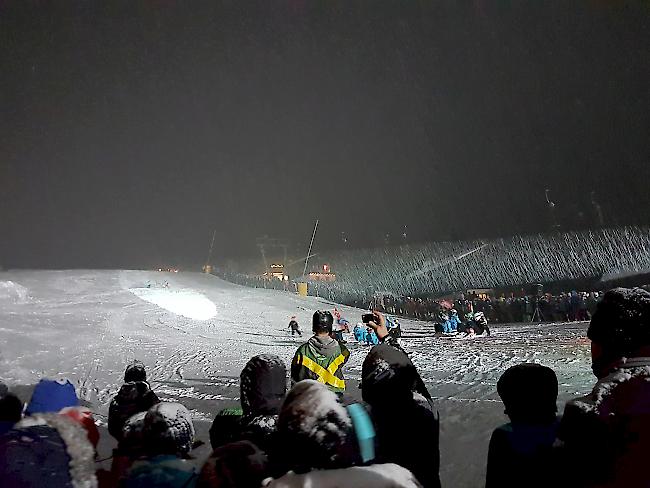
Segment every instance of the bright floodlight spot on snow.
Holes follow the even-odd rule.
[[[216,308],[215,304],[202,294],[191,290],[185,290],[173,291],[168,289],[154,288],[131,288],[130,290],[133,294],[146,301],[156,305],[178,315],[197,320],[208,320],[216,315]]]

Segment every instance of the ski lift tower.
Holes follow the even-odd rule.
[[[281,249],[283,253],[283,260],[282,265],[286,264],[288,243],[285,239],[273,238],[265,235],[256,239],[256,245],[260,250],[264,264],[264,268],[265,272],[268,272],[270,268],[270,265],[267,258],[269,250]]]

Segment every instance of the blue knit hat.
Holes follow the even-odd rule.
[[[78,406],[79,402],[73,385],[68,379],[52,380],[42,378],[35,388],[29,403],[24,414],[29,415],[37,413],[57,412],[66,407],[71,407]]]

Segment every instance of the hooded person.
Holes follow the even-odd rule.
[[[605,293],[592,318],[587,333],[591,343],[592,369],[598,380],[589,395],[569,401],[566,405],[558,433],[560,457],[567,462],[560,467],[559,478],[572,486],[593,486],[604,487],[625,486],[650,487],[646,464],[650,445],[650,293],[640,288],[616,288]]]
[[[142,422],[142,434],[144,450],[146,459],[135,461],[122,483],[124,487],[128,488],[153,486],[175,488],[190,488],[196,486],[198,478],[198,472],[191,462],[186,460],[193,446],[195,431],[189,412],[182,404],[169,402],[161,402],[150,408],[146,413]]]
[[[343,393],[346,387],[342,369],[349,358],[350,353],[346,347],[331,337],[334,318],[329,311],[318,311],[313,314],[312,327],[314,335],[305,343],[300,346],[294,355],[291,366],[291,377],[293,384],[305,379],[313,379],[325,384],[334,392]]]
[[[555,463],[553,457],[553,446],[556,438],[559,422],[557,414],[558,381],[553,369],[534,363],[523,363],[509,368],[500,377],[497,384],[497,391],[505,407],[505,412],[512,421],[499,427],[493,431],[489,444],[486,479],[486,488],[516,487],[521,486],[544,487],[553,485]]]
[[[340,403],[338,395],[316,380],[303,380],[295,384],[286,397],[279,416],[276,444],[271,453],[272,469],[285,474],[274,479],[268,479],[262,484],[269,487],[304,488],[316,486],[324,488],[346,486],[382,488],[393,487],[415,487],[420,486],[408,470],[392,464],[359,466],[355,465],[374,461],[374,451],[366,458],[359,433],[363,422],[359,420],[358,409],[347,408]],[[360,404],[354,406],[364,409]]]
[[[19,487],[24,488],[56,487],[67,488],[97,488],[97,479],[95,473],[95,451],[82,425],[68,416],[55,413],[33,413],[16,424],[14,428],[0,438],[0,485],[9,488]]]
[[[410,470],[424,487],[440,487],[439,470],[439,418],[430,396],[419,374],[407,354],[389,338],[383,314],[374,311],[379,323],[371,322],[381,340],[388,341],[373,347],[363,361],[361,387],[363,400],[369,405],[376,433],[376,463],[394,463]]]
[[[273,461],[283,471],[292,470],[299,473],[307,472],[313,469],[328,469],[346,467],[352,464],[352,452],[349,448],[350,435],[352,431],[352,421],[346,409],[339,401],[337,395],[322,383],[314,380],[304,380],[295,384],[286,397],[282,406],[278,420],[276,443],[273,450]]]
[[[240,395],[241,409],[224,409],[215,417],[210,432],[210,438],[213,449],[230,442],[247,439],[264,450],[275,431],[279,410],[286,393],[287,381],[286,367],[281,358],[275,355],[264,354],[252,357],[244,367],[240,375]]]
[[[117,394],[111,401],[109,408],[108,421],[108,429],[110,434],[118,441],[118,446],[122,438],[122,432],[125,422],[131,417],[137,413],[146,411],[160,401],[146,380],[146,371],[144,366],[140,361],[135,361],[127,366],[124,376],[124,382]]]

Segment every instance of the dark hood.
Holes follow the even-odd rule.
[[[278,414],[282,402],[286,394],[287,376],[285,363],[277,356],[273,355],[259,355],[250,359],[242,371],[240,377],[240,393],[243,416],[274,415]]]
[[[400,348],[387,344],[381,344],[372,348],[364,360],[362,368],[362,381],[361,385],[363,399],[372,406],[387,402],[391,404],[402,401],[413,401],[413,392],[417,392],[428,400],[431,398],[419,374],[407,354]]]
[[[160,401],[157,396],[151,389],[148,383],[143,381],[123,383],[117,395],[113,398],[109,407],[108,424],[109,431],[119,442],[122,438],[122,429],[124,425],[130,417],[140,412],[144,412]]]
[[[132,382],[128,382],[123,384],[118,392],[117,397],[121,402],[135,402],[142,398],[146,397],[150,393],[151,389],[149,385],[146,381],[134,381]]]

